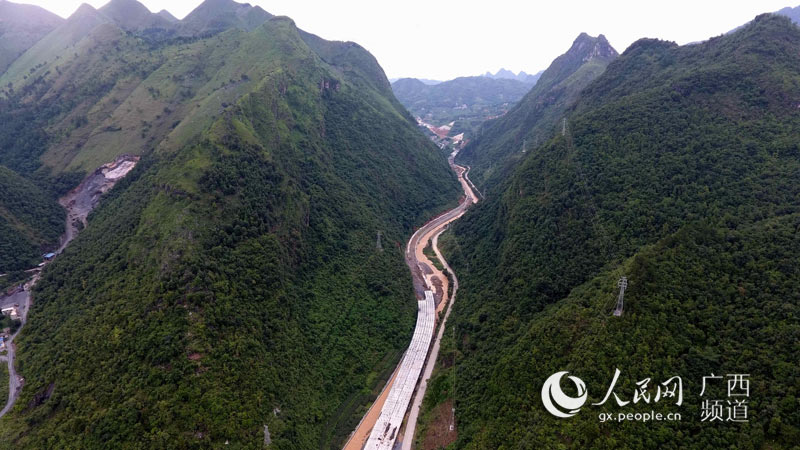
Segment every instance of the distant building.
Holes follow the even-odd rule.
[[[2,337],[0,337],[0,351],[5,350],[5,339]]]
[[[43,257],[45,260],[49,260],[53,259],[56,255],[56,254],[51,252],[43,255]]]

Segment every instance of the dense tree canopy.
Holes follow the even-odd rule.
[[[653,40],[637,41],[583,92],[568,114],[568,130],[531,152],[502,186],[499,195],[480,204],[453,227],[455,235],[446,252],[462,283],[454,313],[455,345],[440,358],[446,368],[431,385],[442,386],[427,402],[428,411],[454,395],[459,448],[793,448],[800,438],[798,347],[800,336],[797,253],[800,249],[800,148],[797,141],[800,76],[800,30],[784,18],[765,15],[733,34],[685,47]],[[677,409],[643,404],[619,408],[615,403],[583,408],[577,416],[561,420],[546,412],[539,397],[543,381],[552,374],[564,369],[586,381],[591,402],[601,401],[616,367],[622,370],[618,392],[629,401],[634,382],[649,377],[656,383],[678,374],[684,380],[685,405]],[[701,422],[701,381],[709,374],[750,373],[749,422]],[[682,421],[600,423],[598,412],[645,411],[682,412]],[[623,317],[612,317],[619,276],[629,280]]]

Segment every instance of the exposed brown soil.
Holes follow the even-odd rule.
[[[380,415],[382,409],[397,375],[397,367],[392,376],[379,396],[370,408],[346,444],[343,450],[361,450],[364,446],[372,430]]]
[[[101,195],[108,191],[138,163],[140,156],[122,155],[113,162],[103,165],[88,176],[75,188],[58,201],[67,211],[67,220],[65,232],[61,239],[61,245],[57,253],[61,252],[77,234],[80,229],[87,225],[86,217],[96,207],[99,202]]]
[[[422,450],[432,450],[445,448],[456,440],[458,436],[456,427],[451,432],[450,427],[452,423],[452,411],[453,401],[450,399],[445,402],[437,406],[432,412],[433,418],[427,427],[422,446]]]

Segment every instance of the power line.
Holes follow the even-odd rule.
[[[593,225],[602,235],[602,239],[605,245],[605,250],[608,255],[613,245],[610,237],[602,223],[596,220],[597,210],[594,200],[588,189],[588,180],[583,171],[578,156],[574,151],[573,142],[571,133],[567,135],[567,120],[565,116],[562,123],[562,136],[564,136],[570,156],[574,154],[574,158],[576,170],[581,181],[581,186],[584,194],[587,200],[587,205],[590,210],[590,217]],[[623,312],[623,304],[624,292],[627,287],[628,283],[627,277],[622,276],[618,282],[618,286],[620,289],[613,315],[617,317],[621,316]],[[627,239],[623,242],[628,244]]]

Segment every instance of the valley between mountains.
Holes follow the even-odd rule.
[[[132,0],[112,0],[99,8],[85,3],[65,18],[39,7],[0,0],[0,404],[0,449],[519,449],[795,449],[800,438],[800,138],[800,32],[797,7],[758,15],[730,32],[686,45],[645,37],[616,49],[604,34],[572,33],[547,68],[535,75],[505,71],[444,81],[403,78],[390,82],[377,58],[358,43],[327,40],[264,7],[230,0],[204,0],[182,19]],[[679,419],[625,420],[647,411]],[[680,378],[680,401],[660,389]],[[516,6],[490,5],[493,12],[514,13]],[[574,377],[560,385],[547,381],[557,374]],[[547,43],[530,42],[530,53]]]

